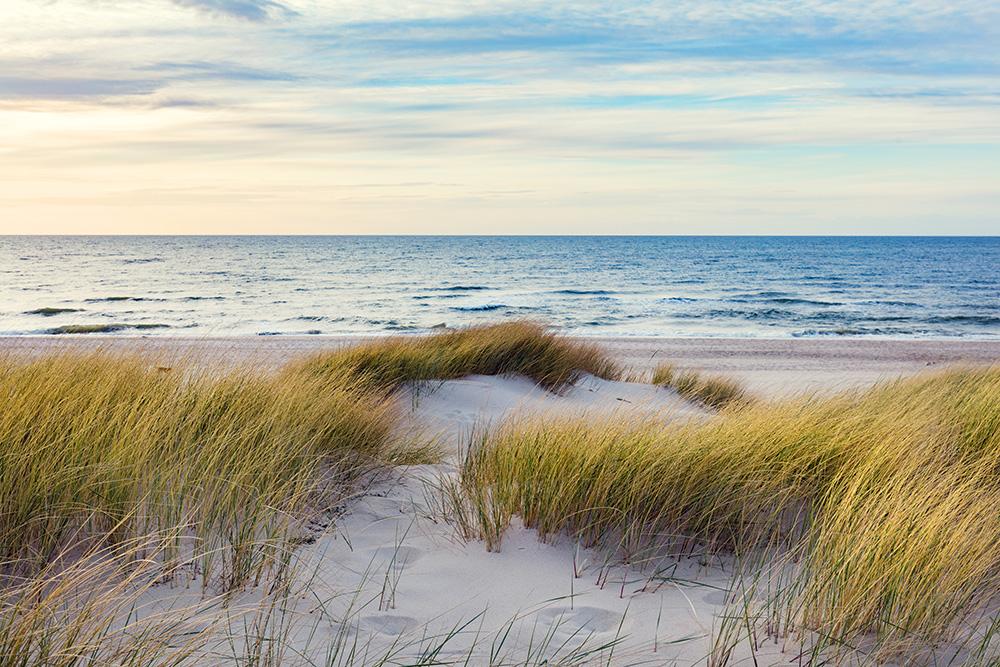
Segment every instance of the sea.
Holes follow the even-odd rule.
[[[656,237],[351,236],[143,237],[0,236],[0,335],[261,336],[419,333],[437,328],[530,318],[573,334],[622,336],[988,338],[1000,337],[1000,237],[788,237],[682,236]]]

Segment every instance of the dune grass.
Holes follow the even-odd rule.
[[[330,352],[319,353],[292,365],[289,370],[341,382],[361,382],[372,387],[391,390],[409,382],[451,379],[474,374],[492,375],[520,374],[553,391],[575,382],[583,372],[606,378],[618,378],[622,371],[599,347],[562,337],[540,324],[528,321],[517,321],[493,325],[475,326],[418,337],[395,337]]]
[[[344,502],[368,473],[388,465],[429,462],[432,451],[398,436],[399,407],[391,393],[403,383],[482,373],[523,373],[554,390],[586,371],[609,376],[618,370],[595,348],[567,341],[532,323],[518,323],[448,332],[424,338],[380,341],[295,362],[274,372],[222,363],[158,362],[154,357],[100,352],[0,358],[0,664],[172,664],[196,652],[204,637],[182,626],[183,614],[129,622],[141,594],[184,573],[200,585],[207,607],[257,583],[270,591],[287,577],[295,546],[308,539],[307,521]]]
[[[282,535],[289,519],[302,515],[329,481],[351,482],[373,461],[392,457],[390,431],[395,419],[394,408],[385,398],[350,386],[334,387],[300,376],[280,376],[244,369],[219,372],[178,367],[168,371],[145,358],[99,354],[59,354],[28,361],[8,359],[0,362],[0,394],[5,400],[0,416],[0,560],[8,570],[42,567],[72,544],[85,545],[92,535],[108,539],[124,539],[185,526],[179,538],[188,537],[207,558],[202,564],[208,581],[216,570],[226,586],[239,586],[260,569],[267,551],[258,548]]]
[[[731,406],[745,406],[754,400],[751,394],[737,381],[727,377],[706,375],[693,371],[678,371],[671,363],[661,363],[654,370],[651,382],[656,385],[672,388],[685,398],[711,408],[722,409]]]
[[[757,402],[708,420],[669,424],[628,420],[534,419],[511,423],[485,436],[470,450],[452,501],[466,533],[485,539],[491,549],[500,549],[503,533],[515,515],[545,536],[566,532],[587,544],[615,546],[627,560],[636,560],[646,550],[735,554],[739,561],[760,567],[786,561],[792,574],[770,595],[775,617],[787,619],[784,630],[806,629],[838,646],[850,646],[874,638],[878,653],[913,655],[921,648],[962,639],[969,623],[996,602],[1000,584],[1000,407],[1000,368],[960,370],[883,385],[866,392],[851,392],[827,399],[797,399],[774,403]]]
[[[0,358],[0,655],[15,657],[5,664],[87,664],[76,651],[113,663],[145,664],[196,650],[163,643],[180,631],[169,620],[124,631],[112,625],[138,594],[186,566],[221,596],[251,584],[281,579],[305,519],[343,499],[374,465],[420,461],[421,451],[401,446],[391,435],[399,417],[391,393],[404,384],[473,374],[520,373],[555,391],[585,373],[617,378],[621,371],[596,348],[562,338],[536,324],[519,322],[411,338],[396,338],[308,357],[272,374],[253,368],[219,370],[125,355],[60,354],[30,359]],[[734,554],[764,601],[768,635],[805,631],[836,648],[874,643],[876,655],[915,657],[921,649],[969,639],[976,619],[998,601],[1000,571],[1000,368],[955,370],[826,398],[767,402],[739,397],[710,419],[682,422],[618,418],[520,420],[481,436],[445,499],[467,538],[480,537],[496,550],[515,515],[547,537],[568,532],[585,544],[615,547],[631,563],[651,552]],[[662,382],[678,388],[674,373]],[[704,390],[691,397],[726,394]]]

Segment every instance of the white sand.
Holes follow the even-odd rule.
[[[290,637],[284,664],[325,664],[328,647],[346,641],[356,652],[352,660],[343,657],[336,664],[371,664],[388,653],[394,656],[388,664],[410,664],[423,652],[444,642],[438,659],[489,665],[491,653],[509,658],[501,664],[533,664],[621,641],[589,657],[597,664],[705,664],[732,575],[725,562],[689,557],[626,566],[606,563],[603,553],[580,548],[566,538],[542,544],[533,531],[516,526],[507,533],[500,553],[489,553],[482,543],[460,541],[429,500],[426,483],[454,474],[463,442],[474,428],[496,423],[515,413],[595,413],[621,412],[688,417],[704,413],[664,388],[587,378],[560,397],[540,390],[524,379],[475,376],[441,383],[400,399],[408,411],[411,428],[438,438],[449,454],[446,464],[401,469],[374,484],[314,542],[299,548],[298,600],[276,629]],[[1000,342],[963,343],[926,341],[811,341],[604,339],[601,344],[635,368],[647,369],[663,358],[682,366],[739,376],[761,394],[855,386],[949,362],[986,363],[1000,358]],[[275,341],[227,339],[195,343],[198,352],[235,360],[254,358],[277,364],[295,354],[340,342],[310,338]],[[142,346],[162,354],[176,353],[178,342],[165,339],[44,339],[4,339],[0,349],[34,352],[60,346]],[[190,587],[160,586],[143,600],[158,607],[180,605],[198,589],[194,581]],[[767,644],[755,655],[760,664],[789,663],[795,656],[795,648]],[[747,643],[739,645],[730,664],[752,664]],[[263,591],[249,591],[235,605],[256,602]],[[442,636],[460,630],[446,642]]]
[[[428,500],[427,485],[454,474],[461,447],[472,430],[515,414],[658,414],[681,418],[706,414],[665,389],[587,377],[560,397],[544,391],[524,379],[475,376],[445,383],[399,399],[412,409],[410,424],[437,438],[450,453],[448,463],[399,470],[374,485],[337,520],[335,528],[299,551],[303,592],[296,607],[290,645],[316,661],[337,638],[364,647],[365,656],[353,664],[368,664],[391,654],[390,664],[411,664],[423,651],[444,642],[439,658],[443,661],[470,659],[470,665],[490,664],[491,653],[505,658],[497,664],[536,664],[545,659],[567,659],[594,651],[582,664],[681,664],[700,664],[708,655],[716,615],[722,611],[731,574],[719,562],[703,563],[699,557],[667,558],[638,567],[609,563],[604,553],[582,548],[565,538],[547,544],[539,541],[535,532],[516,525],[506,534],[500,553],[489,553],[481,542],[464,543]],[[249,593],[243,602],[255,602],[259,593]]]

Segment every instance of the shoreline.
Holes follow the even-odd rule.
[[[668,361],[680,369],[730,376],[743,382],[748,388],[763,395],[782,395],[805,392],[825,392],[868,386],[879,381],[950,365],[988,365],[1000,363],[1000,340],[869,338],[865,339],[666,337],[569,336],[570,338],[599,345],[634,374],[641,376],[650,373],[657,364]],[[0,354],[39,354],[63,350],[82,351],[142,352],[169,358],[183,357],[275,367],[301,355],[377,339],[384,336],[234,336],[203,338],[156,336],[43,335],[39,336],[0,336]]]

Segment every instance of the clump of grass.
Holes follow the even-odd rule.
[[[233,589],[259,575],[324,489],[343,490],[374,464],[396,455],[390,435],[397,414],[391,402],[366,390],[346,385],[338,387],[308,377],[269,374],[246,368],[228,371],[176,367],[166,372],[147,358],[98,354],[59,354],[30,360],[0,360],[0,394],[5,400],[0,416],[0,561],[5,569],[26,573],[43,567],[73,544],[86,545],[92,536],[124,540],[179,526],[187,527],[177,540],[206,555],[200,564],[205,577]]]
[[[292,371],[335,380],[361,382],[373,387],[392,390],[408,382],[451,379],[473,374],[495,375],[506,374],[522,374],[549,389],[556,390],[575,381],[584,372],[605,378],[617,378],[622,370],[597,346],[567,339],[534,322],[518,321],[493,325],[475,326],[418,337],[396,337],[315,355],[293,366]]]
[[[672,364],[664,363],[657,366],[653,373],[652,384],[672,388],[685,398],[715,409],[721,409],[731,406],[745,406],[754,400],[751,394],[737,381],[729,378],[717,376],[707,376],[694,371],[678,371]]]
[[[0,666],[41,665],[181,665],[207,638],[211,618],[197,618],[202,607],[211,609],[212,601],[189,608],[175,608],[164,614],[141,608],[142,596],[159,583],[163,571],[156,559],[148,557],[157,550],[159,539],[150,536],[88,551],[69,563],[55,562],[34,577],[6,582],[0,590]]]
[[[505,529],[515,515],[545,536],[566,531],[586,543],[616,546],[629,561],[645,549],[734,553],[747,563],[787,559],[794,572],[780,596],[785,618],[838,644],[856,646],[861,639],[874,637],[878,653],[905,654],[961,637],[966,625],[990,606],[1000,588],[1000,403],[1000,368],[956,371],[883,385],[867,392],[853,392],[826,399],[797,399],[776,403],[756,402],[738,411],[725,411],[709,420],[669,425],[616,418],[602,421],[534,419],[511,423],[481,438],[463,464],[458,488],[450,491],[468,533],[473,525],[491,549],[498,549]]]

